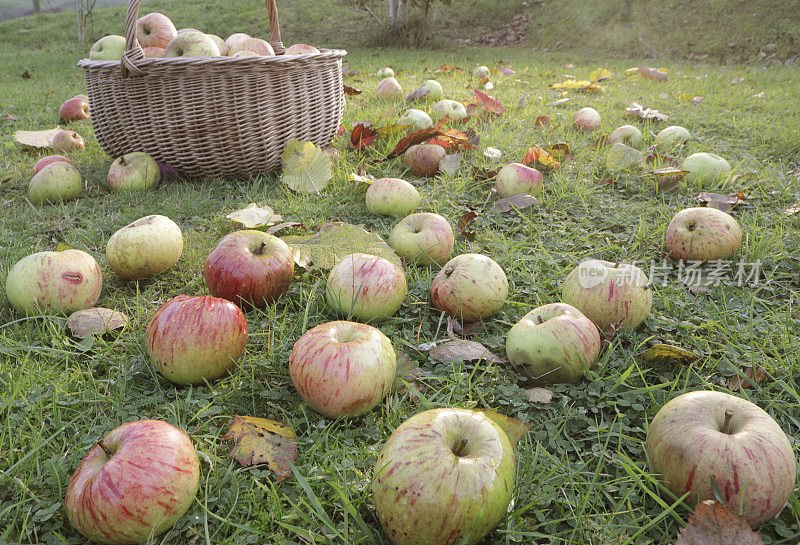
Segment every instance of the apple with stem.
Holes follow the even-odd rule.
[[[292,251],[284,241],[277,237],[257,230],[239,230],[224,236],[204,262],[204,275],[206,283],[212,295],[226,299],[245,307],[264,307],[276,300],[287,291],[292,281],[294,272],[294,261]]]
[[[401,424],[386,442],[375,465],[372,486],[372,495],[377,517],[385,534],[393,545],[473,545],[481,541],[502,519],[513,496],[515,481],[515,459],[511,442],[505,432],[482,412],[456,408],[437,408],[418,413]]]
[[[176,28],[172,22],[165,14],[154,12],[139,18],[136,23],[136,36],[139,43],[142,48],[152,47],[161,48],[166,48],[167,44],[178,35]]]
[[[714,261],[729,258],[738,251],[742,244],[742,230],[735,218],[723,211],[714,208],[700,207],[694,207],[679,211],[671,220],[666,230],[665,245],[672,257],[679,260]]]
[[[527,166],[521,163],[510,163],[501,168],[496,177],[495,189],[498,195],[502,198],[508,197],[519,194],[528,194],[535,195],[540,193],[543,186],[543,176],[537,169]]]
[[[219,378],[231,369],[244,351],[248,333],[247,320],[241,309],[229,300],[208,296],[192,296],[180,295],[167,301],[156,310],[146,328],[146,339],[147,351],[158,372],[175,384],[199,384]]]
[[[84,183],[79,172],[70,162],[60,161],[52,161],[36,173],[29,182],[27,197],[30,202],[35,205],[68,201],[78,198],[84,187]]]
[[[508,331],[506,342],[506,351],[509,361],[524,374],[532,378],[545,383],[575,382],[582,378],[598,357],[602,346],[600,335],[596,326],[576,308],[564,303],[551,303],[537,308],[529,312]]]
[[[75,96],[62,104],[59,110],[59,114],[60,118],[67,122],[90,118],[89,103],[83,96]]]
[[[632,148],[638,147],[642,140],[642,133],[638,128],[632,125],[623,125],[612,131],[607,140],[609,144],[621,143]]]
[[[190,508],[198,490],[200,469],[198,457],[190,439],[184,431],[162,420],[140,420],[123,424],[110,432],[87,453],[68,484],[64,505],[68,520],[75,529],[88,539],[96,543],[117,545],[144,543],[172,527]]]
[[[79,151],[85,149],[85,144],[84,140],[77,132],[65,130],[59,130],[53,137],[50,147],[55,151],[63,153],[68,153],[74,151]]]
[[[109,239],[106,245],[106,253],[109,264],[116,274],[125,280],[143,279],[152,277],[173,267],[181,257],[183,249],[183,237],[180,227],[168,217],[161,215],[149,215],[133,222],[115,232]]]
[[[432,305],[452,317],[467,323],[487,319],[501,309],[508,296],[508,280],[502,267],[490,258],[481,254],[470,253],[457,256],[446,263],[431,283],[430,293]]]
[[[13,265],[7,275],[5,286],[6,295],[12,307],[22,315],[31,315],[40,312],[70,313],[80,310],[93,307],[98,300],[102,289],[102,273],[97,261],[89,254],[76,248],[62,251],[49,251],[34,253],[23,258]]]
[[[327,283],[326,299],[329,306],[343,316],[352,316],[362,321],[382,321],[395,314],[402,304],[407,293],[407,285],[405,276],[401,268],[384,258],[369,254],[355,253],[343,257],[330,271]]]
[[[382,178],[373,182],[366,191],[365,200],[367,210],[372,214],[387,215],[407,215],[414,211],[420,204],[421,198],[416,188],[407,181],[397,178]]]
[[[121,61],[126,45],[126,41],[124,37],[119,35],[108,35],[95,42],[91,48],[89,54],[89,59],[99,61]]]
[[[145,191],[156,187],[160,179],[160,168],[155,159],[145,152],[131,152],[116,159],[109,169],[107,176],[107,183],[110,190],[118,192],[134,192]]]
[[[448,221],[440,215],[433,213],[416,213],[405,217],[395,225],[390,234],[388,242],[397,255],[409,262],[414,262],[421,265],[441,265],[449,260],[453,250],[455,241],[454,232]]]
[[[650,465],[673,495],[680,497],[688,493],[686,501],[692,504],[705,500],[715,499],[713,481],[720,492],[728,509],[739,514],[753,527],[776,516],[783,510],[794,490],[797,464],[792,445],[778,423],[761,408],[747,400],[722,392],[703,390],[685,393],[673,399],[661,408],[651,422],[647,432],[645,448]]]
[[[333,321],[316,326],[303,334],[294,346],[289,359],[289,372],[294,387],[306,403],[315,411],[329,418],[352,417],[363,415],[373,409],[390,391],[396,372],[396,356],[390,340],[379,330],[369,325],[346,321]]]

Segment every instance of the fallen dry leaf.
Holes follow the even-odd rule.
[[[409,94],[406,98],[407,102],[411,103],[423,100],[430,92],[430,89],[426,88],[420,88]]]
[[[32,147],[41,148],[47,148],[51,146],[52,140],[55,134],[62,130],[59,126],[53,129],[40,131],[16,131],[13,136],[14,140],[21,144]]]
[[[647,66],[636,69],[637,73],[644,78],[649,79],[660,81],[666,81],[669,77],[669,73],[667,69],[660,69]]]
[[[764,545],[759,533],[753,531],[744,519],[730,511],[720,503],[713,500],[707,500],[698,504],[694,512],[689,518],[687,526],[678,532],[675,545]]]
[[[297,227],[303,227],[303,224],[298,222],[284,222],[279,224],[278,224],[271,227],[265,231],[268,235],[269,234],[273,235],[278,232],[285,229]]]
[[[433,359],[442,363],[451,363],[457,361],[473,361],[484,360],[496,363],[504,363],[508,360],[499,357],[490,352],[485,346],[478,342],[474,341],[460,339],[445,342],[430,349],[428,353]]]
[[[311,142],[303,142],[295,140],[288,140],[281,155],[282,170],[280,180],[291,189],[297,192],[319,194],[326,186],[332,177],[331,158],[320,148]]]
[[[633,101],[626,110],[627,115],[637,117],[643,119],[650,119],[660,121],[666,121],[670,118],[666,114],[662,114],[657,110],[645,107]]]
[[[768,377],[766,371],[759,367],[754,369],[753,367],[747,367],[744,372],[744,376],[738,374],[734,376],[729,380],[727,385],[729,390],[735,392],[741,389],[750,389],[755,388],[755,385],[760,383]]]
[[[516,445],[532,426],[532,424],[518,419],[509,417],[500,413],[493,411],[481,411],[484,415],[500,427],[506,434],[512,445]]]
[[[713,208],[726,212],[739,205],[744,205],[748,204],[746,201],[736,196],[707,192],[702,192],[695,197],[699,204],[704,204],[708,207]]]
[[[333,267],[338,260],[347,255],[354,253],[365,253],[382,257],[401,267],[402,263],[400,259],[392,249],[378,234],[369,232],[361,226],[338,222],[331,222],[321,226],[318,232],[310,235],[294,235],[281,237],[283,241],[287,243],[292,251],[295,262],[298,266],[308,270],[317,269],[327,270]]]
[[[551,102],[546,105],[548,106],[560,106],[572,100],[568,97],[564,97],[566,98],[561,98]]]
[[[30,79],[31,77],[30,71],[26,70],[21,74],[20,73],[20,77],[24,79]]]
[[[607,69],[603,68],[598,68],[590,73],[589,80],[598,82],[613,78],[613,74]]]
[[[359,123],[354,126],[350,134],[349,145],[351,149],[362,150],[371,145],[379,135],[378,131],[370,127],[369,122],[365,123]]]
[[[268,419],[246,416],[234,416],[228,432],[221,438],[235,441],[231,452],[232,456],[244,467],[266,462],[272,471],[276,473],[279,481],[286,479],[291,473],[290,465],[297,457],[297,439],[295,433],[290,427],[283,423]]]
[[[500,115],[506,112],[507,107],[502,105],[498,100],[491,96],[476,89],[474,92],[476,103],[479,107],[486,111],[496,115]]]
[[[795,203],[785,210],[784,209],[784,214],[788,216],[791,216],[800,213],[800,199],[795,202]]]
[[[521,162],[527,166],[539,168],[551,168],[556,169],[560,168],[560,163],[544,149],[537,145],[530,147]]]
[[[345,85],[343,85],[343,90],[345,95],[352,96],[360,95],[362,92],[362,90],[352,87]]]
[[[413,145],[420,144],[443,134],[442,126],[450,119],[446,116],[434,126],[410,133],[399,141],[394,148],[383,160],[388,160],[402,155],[407,149]]]
[[[534,205],[540,205],[541,203],[533,196],[525,194],[519,194],[501,199],[492,204],[492,209],[504,213],[514,210],[514,209],[519,210],[527,208]]]
[[[492,147],[487,147],[484,151],[484,156],[491,159],[497,159],[501,157],[502,153],[499,149]]]
[[[14,115],[7,112],[1,117],[0,116],[0,121],[9,123],[18,121],[18,117]]]
[[[240,224],[248,229],[252,229],[264,226],[271,226],[283,220],[282,216],[278,215],[268,206],[259,206],[255,203],[250,203],[247,207],[232,212],[225,217]]]
[[[458,169],[461,163],[462,159],[462,153],[446,154],[439,162],[439,170],[445,174],[450,177],[454,176]]]
[[[653,346],[637,355],[638,358],[647,363],[663,363],[671,361],[676,361],[680,363],[686,363],[696,361],[699,357],[689,351],[678,346],[663,344],[657,344]]]
[[[79,338],[85,338],[95,335],[101,335],[113,330],[126,328],[128,321],[128,316],[118,311],[102,307],[96,307],[88,309],[80,310],[73,313],[68,317],[68,323],[73,335]]]
[[[534,128],[539,129],[545,128],[549,126],[551,121],[549,117],[544,115],[537,117],[534,123]]]
[[[525,392],[526,396],[531,403],[550,404],[552,399],[555,393],[545,388],[536,387],[534,388],[526,389]]]
[[[406,383],[415,383],[415,380],[423,376],[421,369],[409,358],[404,354],[396,350],[396,372],[394,380],[391,387],[391,391],[403,391],[407,389]]]
[[[478,217],[477,213],[473,211],[466,211],[461,217],[458,222],[457,227],[458,232],[465,238],[470,241],[474,240],[477,232],[468,228],[468,224],[473,220]]]

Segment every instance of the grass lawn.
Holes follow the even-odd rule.
[[[291,193],[275,173],[240,179],[170,180],[146,195],[109,194],[104,182],[111,159],[100,150],[88,121],[69,125],[86,139],[87,149],[71,156],[88,184],[82,198],[65,204],[33,206],[25,199],[31,164],[47,153],[22,150],[10,137],[15,130],[53,128],[61,102],[85,89],[82,72],[75,65],[85,52],[71,42],[71,23],[49,16],[29,34],[18,34],[19,21],[0,24],[0,119],[11,113],[17,121],[0,121],[0,279],[23,256],[64,243],[91,253],[103,267],[104,285],[99,305],[127,312],[132,322],[121,335],[85,345],[70,336],[65,316],[19,317],[0,292],[0,541],[12,543],[85,543],[67,522],[62,503],[68,480],[89,448],[118,424],[147,417],[166,420],[189,431],[202,463],[200,491],[188,514],[155,543],[384,543],[371,503],[372,467],[385,440],[405,419],[425,409],[449,406],[491,409],[534,424],[517,448],[517,483],[512,506],[485,543],[600,544],[662,544],[672,542],[690,511],[660,485],[646,463],[643,445],[649,422],[664,403],[683,392],[702,389],[726,390],[730,379],[755,365],[767,372],[767,379],[735,394],[757,403],[777,420],[797,450],[800,440],[800,216],[783,213],[800,197],[800,117],[797,69],[771,65],[713,65],[659,60],[671,72],[668,82],[624,78],[625,69],[653,61],[543,53],[523,47],[514,49],[371,50],[349,46],[349,67],[366,74],[345,80],[365,93],[349,98],[343,123],[392,124],[405,107],[376,100],[376,69],[390,64],[407,93],[432,76],[441,82],[449,99],[472,100],[473,87],[464,73],[432,74],[439,65],[503,64],[514,68],[516,75],[494,74],[492,95],[510,108],[503,116],[468,123],[480,136],[480,149],[467,155],[455,175],[438,175],[420,187],[422,210],[443,214],[454,226],[466,210],[477,210],[474,241],[457,235],[455,254],[471,252],[488,254],[505,269],[511,286],[504,309],[482,325],[473,338],[503,357],[506,331],[533,307],[560,300],[562,279],[584,258],[638,262],[645,272],[668,265],[654,286],[653,311],[638,331],[618,334],[582,382],[548,386],[555,393],[550,404],[529,402],[523,377],[505,364],[479,362],[439,364],[419,349],[420,344],[446,340],[446,319],[429,304],[428,288],[439,267],[405,266],[410,293],[399,313],[378,327],[424,372],[412,392],[393,392],[374,411],[356,420],[328,421],[310,410],[293,390],[286,366],[294,342],[308,328],[337,318],[324,301],[325,272],[297,270],[290,291],[273,306],[247,313],[250,335],[245,354],[227,377],[204,387],[175,387],[155,373],[145,350],[144,327],[162,301],[179,294],[207,294],[201,266],[220,238],[236,228],[224,216],[252,202],[267,204],[288,221],[300,222],[309,229],[332,220],[360,224],[386,238],[396,220],[366,213],[363,188],[348,179],[363,165],[369,175],[414,178],[399,161],[371,162],[391,150],[399,134],[356,154],[340,136],[333,180],[320,197]],[[701,187],[683,184],[673,193],[659,193],[652,177],[635,171],[612,177],[604,167],[607,147],[593,145],[597,137],[631,121],[624,110],[632,100],[661,111],[695,136],[676,155],[710,150],[727,158],[734,167],[734,179]],[[698,192],[746,193],[748,205],[732,211],[744,230],[744,244],[732,263],[759,264],[756,276],[741,286],[720,285],[696,294],[680,282],[678,265],[667,260],[663,241],[667,223],[677,211],[694,205]],[[184,229],[185,253],[175,268],[149,281],[124,282],[109,269],[103,248],[110,235],[136,218],[155,213],[167,215]],[[490,146],[503,152],[498,164],[520,160],[531,145],[567,142],[572,152],[560,169],[546,171],[541,205],[504,214],[491,209],[490,183],[473,178],[471,166],[490,167],[496,163],[481,151]],[[233,414],[279,419],[289,424],[298,435],[297,474],[280,483],[266,466],[243,468],[229,455],[230,443],[221,440]],[[765,543],[796,544],[800,538],[800,494],[796,488],[782,514],[760,527]],[[598,66],[615,74],[601,94],[572,93],[566,105],[549,106],[560,95],[547,87],[572,75],[584,80]],[[636,355],[657,342],[678,345],[699,356],[693,364],[646,362]],[[585,105],[599,110],[603,126],[594,134],[572,128],[572,113]],[[197,15],[220,34],[263,18],[253,3],[253,12],[215,27],[212,13]],[[95,30],[122,32],[122,8],[106,8],[98,14]],[[644,134],[643,150],[665,124],[635,121]],[[533,121],[544,114],[552,120],[548,129],[536,129]],[[296,10],[284,20],[297,24]]]

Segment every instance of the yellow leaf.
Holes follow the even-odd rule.
[[[279,480],[285,480],[291,473],[290,464],[296,459],[297,451],[297,442],[295,433],[290,427],[283,423],[267,419],[247,416],[235,416],[228,431],[221,439],[231,439],[235,443],[231,451],[232,456],[244,466],[248,466],[266,462],[276,474]]]
[[[296,265],[308,270],[315,269],[331,269],[342,257],[356,252],[377,255],[389,260],[397,265],[402,266],[401,260],[388,244],[377,234],[367,231],[361,226],[338,222],[333,222],[322,225],[318,232],[311,235],[295,235],[282,237],[283,241],[287,243],[292,251]]]
[[[251,203],[246,207],[233,212],[225,217],[241,224],[248,229],[264,226],[271,226],[283,220],[281,216],[277,214],[268,206],[259,207],[256,203]]]
[[[598,82],[607,79],[613,78],[613,74],[608,69],[602,68],[598,68],[590,73],[589,79],[594,82]]]
[[[54,135],[62,130],[59,126],[53,129],[40,131],[16,131],[13,136],[15,141],[21,144],[32,147],[41,148],[47,148],[51,146]]]
[[[128,316],[115,310],[101,307],[95,307],[88,309],[80,310],[73,313],[68,317],[68,324],[74,336],[81,338],[86,338],[93,335],[102,335],[109,331],[126,327],[128,323]]]
[[[666,361],[691,362],[699,359],[695,354],[678,346],[662,344],[657,344],[637,355],[639,358],[648,363],[658,363]]]
[[[494,411],[480,411],[487,418],[499,426],[507,435],[512,445],[516,445],[519,441],[532,426],[533,424],[514,418],[510,417]]]
[[[321,149],[311,142],[303,142],[295,140],[288,140],[281,156],[282,168],[281,181],[297,192],[319,194],[332,177],[331,162],[330,157]]]
[[[588,92],[595,93],[603,91],[605,89],[596,82],[594,82],[587,80],[567,80],[563,82],[549,85],[553,90],[575,90],[581,92]]]

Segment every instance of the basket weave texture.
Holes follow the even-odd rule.
[[[277,55],[272,57],[145,58],[137,39],[135,27],[141,0],[130,0],[126,20],[126,50],[121,61],[95,61],[84,59],[77,64],[84,69],[95,135],[104,151],[114,158],[129,152],[142,151],[185,173],[198,176],[225,176],[253,174],[278,168],[286,140],[310,141],[321,147],[331,143],[343,115],[342,59],[347,51],[321,49],[320,53],[284,56],[275,4],[275,0],[266,0],[271,32],[271,43]]]

